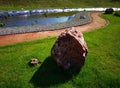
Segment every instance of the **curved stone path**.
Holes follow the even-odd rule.
[[[13,44],[21,42],[28,41],[32,40],[45,38],[50,37],[61,35],[59,34],[65,30],[66,29],[59,29],[61,30],[47,31],[37,32],[31,33],[17,34],[8,35],[0,36],[0,46],[8,45],[9,44]],[[101,13],[102,12],[91,12],[90,17],[91,15],[92,21],[93,22],[84,25],[78,26],[75,27],[77,31],[86,32],[93,30],[98,29],[102,27],[107,23],[106,20],[105,20],[99,16]]]

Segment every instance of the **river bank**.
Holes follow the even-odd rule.
[[[14,27],[0,28],[0,35],[16,34],[25,33],[35,32],[46,31],[51,30],[55,30],[71,27],[81,25],[86,24],[90,22],[91,22],[90,15],[89,17],[89,12],[79,12],[76,14],[75,15],[70,21],[54,24],[42,25],[25,26],[19,27]]]
[[[21,42],[29,41],[37,39],[41,39],[49,37],[57,36],[66,29],[59,29],[61,30],[47,31],[37,32],[31,33],[17,34],[10,35],[0,36],[0,46],[9,45],[9,44],[13,44]],[[91,14],[90,12],[90,16],[92,20],[91,21],[91,22],[85,25],[77,26],[75,27],[77,31],[86,32],[101,28],[102,27],[107,24],[106,20],[100,17],[101,12],[92,12]]]

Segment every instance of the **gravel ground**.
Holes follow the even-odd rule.
[[[89,23],[91,22],[91,19],[89,15],[91,14],[88,12],[77,12],[79,13],[75,14],[74,18],[71,20],[67,22],[60,23],[54,24],[45,25],[41,25],[27,26],[18,27],[14,27],[0,28],[0,35],[17,34],[24,33],[34,32],[37,32],[49,30],[54,30],[66,28],[70,27],[77,26]],[[85,18],[84,20],[84,18],[82,19],[79,18],[82,16],[86,17]]]

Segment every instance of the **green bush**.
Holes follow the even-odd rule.
[[[4,23],[0,22],[0,27],[3,27],[4,25]]]
[[[114,15],[117,16],[119,16],[120,18],[120,11],[116,11]]]

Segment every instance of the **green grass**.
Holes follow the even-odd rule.
[[[19,1],[13,0],[0,0],[0,10],[17,10],[22,8],[27,9],[33,9],[48,8],[61,8],[68,7],[70,8],[75,7],[73,8],[80,7],[119,7],[120,3],[120,0],[98,0],[100,1],[96,0],[17,0]]]
[[[11,45],[0,47],[0,88],[42,88],[46,87],[51,88],[119,88],[120,86],[120,33],[120,24],[119,26],[120,21],[120,17],[119,17],[112,15],[102,15],[103,17],[108,19],[110,23],[109,25],[103,28],[90,32],[84,33],[84,36],[87,43],[89,49],[89,53],[88,54],[84,65],[80,71],[77,75],[71,76],[71,74],[69,74],[56,67],[56,63],[51,59],[50,54],[50,50],[56,39],[56,37],[39,40],[38,40]],[[42,63],[42,64],[35,67],[29,67],[28,64],[29,60],[33,57],[38,58]]]
[[[73,15],[77,13],[77,11],[72,11],[74,12],[63,12],[53,13],[49,13],[39,14],[35,16],[42,17],[58,17],[65,16],[69,16]],[[32,16],[32,15],[31,14],[31,16]],[[34,15],[33,14],[33,16],[34,16]]]
[[[72,11],[74,12],[64,12],[52,13],[48,13],[42,14],[42,16],[51,17],[55,17],[66,16],[70,16],[77,13],[77,11]]]

